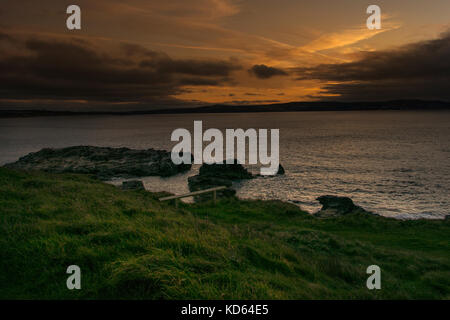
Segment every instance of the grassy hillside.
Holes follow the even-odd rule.
[[[160,203],[157,199],[160,195],[142,191],[124,191],[82,175],[27,173],[0,168],[0,298],[90,299],[95,298],[169,299],[417,299],[450,299],[450,223],[442,221],[401,221],[366,215],[351,215],[335,218],[319,219],[306,214],[293,205],[275,201],[242,201],[235,199],[222,200],[215,206],[211,203],[189,205],[184,203],[177,209],[170,203]],[[369,291],[366,287],[366,267],[373,264],[380,265],[382,272],[382,290]],[[70,291],[66,287],[66,268],[72,264],[80,265],[82,275],[82,289]]]

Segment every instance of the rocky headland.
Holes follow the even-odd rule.
[[[236,160],[231,164],[204,164],[200,167],[199,174],[188,178],[188,182],[189,190],[192,192],[206,189],[221,186],[225,186],[229,188],[219,191],[218,190],[218,195],[224,197],[234,196],[236,192],[232,187],[233,182],[235,182],[246,179],[252,179],[255,177]],[[195,197],[196,201],[208,199],[208,195],[202,195]]]
[[[37,152],[31,153],[21,158],[16,162],[5,165],[5,167],[13,169],[32,170],[37,170],[55,173],[75,173],[90,174],[94,175],[101,180],[109,180],[113,178],[131,178],[149,176],[155,176],[168,177],[191,169],[191,164],[186,164],[176,165],[172,162],[169,151],[151,149],[143,150],[137,150],[126,148],[117,148],[86,146],[75,146],[58,149],[46,148]]]

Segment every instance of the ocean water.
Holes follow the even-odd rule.
[[[347,112],[250,113],[232,114],[203,114],[104,116],[47,117],[0,119],[0,164],[11,162],[28,153],[47,147],[64,147],[76,145],[90,145],[115,147],[171,149],[174,144],[169,138],[175,128],[185,128],[193,132],[193,120],[202,120],[204,129],[253,128],[280,129],[280,161],[287,173],[283,176],[259,178],[235,184],[241,198],[279,199],[296,203],[312,213],[321,207],[315,199],[320,195],[331,194],[351,197],[356,204],[381,215],[405,219],[425,218],[440,219],[450,213],[450,112],[363,111]],[[176,193],[188,192],[187,177],[196,174],[197,165],[190,172],[166,179],[155,177],[143,178],[146,188],[152,191],[164,190]]]

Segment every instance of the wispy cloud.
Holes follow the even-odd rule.
[[[339,48],[356,44],[361,41],[369,39],[379,34],[399,28],[402,24],[398,23],[385,21],[383,25],[382,29],[376,30],[369,30],[365,25],[337,32],[328,33],[323,35],[304,46],[300,48],[309,52],[315,52]]]
[[[436,39],[406,45],[396,49],[381,51],[367,52],[363,54],[361,59],[353,62],[337,64],[324,64],[310,68],[300,68],[296,70],[300,80],[319,80],[323,82],[322,88],[323,93],[338,95],[345,100],[417,98],[450,99],[450,59],[450,33],[446,32]]]

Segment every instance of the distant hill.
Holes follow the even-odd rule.
[[[303,102],[295,102],[257,105],[235,105],[219,104],[199,107],[177,108],[169,108],[152,110],[132,111],[72,111],[28,110],[0,110],[0,117],[18,117],[76,115],[127,115],[150,114],[166,114],[189,113],[232,113],[265,112],[290,112],[313,111],[354,111],[359,110],[363,111],[368,110],[450,110],[450,102],[440,101],[412,100],[393,100],[391,101],[349,102],[327,101]]]

